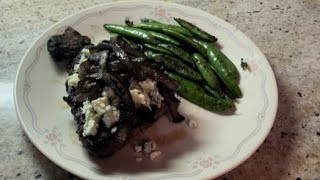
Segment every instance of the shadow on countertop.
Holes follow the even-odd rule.
[[[290,165],[291,162],[290,159],[294,150],[296,145],[293,140],[299,135],[295,131],[299,123],[297,118],[295,116],[295,106],[294,108],[295,101],[292,96],[292,93],[289,93],[289,88],[282,85],[282,79],[277,79],[279,96],[278,110],[274,124],[269,135],[264,142],[256,152],[246,161],[238,167],[226,174],[218,178],[218,180],[249,180],[257,176],[259,180],[282,179],[299,179],[299,177],[292,177],[292,174],[296,174],[296,172],[289,172],[293,169]]]

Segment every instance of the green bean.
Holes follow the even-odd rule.
[[[206,50],[201,46],[188,37],[185,36],[170,29],[163,29],[163,33],[165,33],[165,34],[177,39],[186,44],[199,51],[202,55],[206,55]]]
[[[192,68],[186,64],[182,62],[178,59],[168,55],[162,54],[150,54],[151,58],[155,60],[157,62],[161,63],[168,69],[174,71],[179,74],[190,79],[197,80],[195,81],[200,81],[202,80],[202,76],[196,71]]]
[[[144,45],[146,48],[155,52],[161,53],[169,55],[173,55],[171,52],[161,47],[149,44],[144,44]]]
[[[147,31],[158,40],[164,43],[168,43],[176,45],[180,45],[180,42],[164,34],[152,31]]]
[[[200,54],[196,53],[195,52],[192,56],[193,60],[195,63],[199,71],[203,78],[208,84],[211,87],[216,90],[220,91],[220,86],[219,81],[210,65],[208,63]]]
[[[192,34],[201,39],[206,41],[215,42],[217,41],[217,38],[208,33],[195,25],[183,19],[179,18],[174,18],[175,21],[181,26],[185,28],[191,32]]]
[[[139,40],[146,43],[152,44],[156,44],[157,42],[155,38],[149,33],[146,31],[136,28],[126,26],[110,24],[106,24],[105,23],[104,28],[110,32],[118,34],[125,37],[132,38]]]
[[[207,55],[209,64],[211,65],[213,69],[222,81],[230,91],[235,97],[241,97],[241,91],[237,84],[237,83],[232,73],[229,71],[228,70],[222,62],[221,58],[220,60],[219,58],[217,50],[210,44],[207,44]]]
[[[234,105],[233,101],[224,99],[218,99],[208,95],[205,93],[200,92],[194,89],[184,86],[179,86],[177,89],[177,94],[189,101],[195,104],[200,106],[205,109],[212,111],[223,111],[230,108],[234,107]]]
[[[173,54],[175,55],[186,62],[191,64],[193,65],[194,63],[191,56],[185,51],[181,48],[174,45],[168,44],[161,44],[157,45],[169,51]]]
[[[204,86],[203,84],[203,89],[209,94],[216,98],[221,99],[222,99],[222,97],[219,92],[211,88],[209,85],[205,84]]]
[[[196,83],[181,76],[171,72],[165,71],[164,73],[171,79],[179,83],[180,85],[189,87],[193,89],[198,90],[200,92],[206,93],[205,92],[204,90],[203,90],[201,86]]]
[[[147,22],[146,23],[142,22],[143,23],[136,24],[132,26],[134,27],[146,30],[154,31],[159,32],[163,32],[164,29],[169,29],[176,32],[184,35],[188,37],[192,37],[192,35],[189,31],[182,27],[174,25],[170,25],[161,23],[157,23]]]
[[[235,78],[237,78],[238,72],[236,67],[230,59],[223,53],[214,47],[212,45],[211,47],[214,51],[215,52],[217,57],[220,59],[222,64],[224,64],[224,65],[227,69],[232,75]],[[207,49],[209,44],[209,43],[197,40],[193,40],[196,42],[204,48]]]

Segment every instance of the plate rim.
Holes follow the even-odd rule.
[[[254,44],[255,51],[259,52],[266,60],[266,64],[270,70],[272,76],[268,76],[269,79],[275,83],[274,90],[275,96],[273,97],[275,104],[274,108],[272,108],[272,116],[271,113],[268,120],[273,122],[269,122],[270,127],[264,127],[265,130],[262,136],[257,143],[257,144],[250,153],[246,153],[246,156],[244,156],[234,165],[227,168],[223,171],[214,175],[210,175],[209,178],[216,178],[231,171],[240,165],[255,153],[258,148],[260,148],[263,143],[270,133],[276,119],[277,112],[278,108],[278,87],[275,75],[270,63],[261,50],[248,36],[241,31],[234,25],[215,15],[198,8],[193,7],[171,2],[160,1],[156,0],[124,0],[116,1],[99,4],[94,6],[77,11],[63,18],[57,22],[52,25],[40,34],[31,44],[22,57],[16,72],[16,74],[14,82],[13,91],[15,110],[18,117],[20,123],[28,137],[34,146],[44,155],[58,166],[63,169],[83,178],[87,178],[84,176],[75,169],[65,166],[58,160],[42,149],[41,146],[32,135],[28,128],[26,126],[25,122],[21,116],[17,98],[17,83],[19,76],[21,72],[22,66],[27,56],[31,51],[38,41],[49,31],[60,24],[61,24],[70,18],[74,16],[82,14],[98,8],[105,7],[109,5],[113,5],[127,3],[135,3],[133,2],[142,3],[149,3],[153,1],[159,4],[165,4],[171,6],[178,6],[186,8],[192,8],[215,17],[220,20],[224,21],[225,23],[239,31],[245,37]]]

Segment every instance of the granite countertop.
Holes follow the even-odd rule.
[[[172,0],[176,2],[198,8],[211,13],[233,24],[253,40],[266,56],[272,66],[277,80],[279,91],[279,108],[275,123],[269,136],[255,154],[237,168],[219,178],[220,179],[242,180],[259,179],[273,180],[284,179],[320,180],[320,59],[320,0],[293,0],[289,2],[277,0],[262,1],[250,0]],[[12,92],[15,73],[24,53],[36,38],[49,27],[66,16],[85,8],[109,1],[105,0],[62,0],[58,1],[44,0],[9,0],[0,2],[0,37],[1,41],[0,50],[0,138],[0,179],[80,179],[60,168],[49,160],[36,149],[26,136],[19,122],[15,113]]]

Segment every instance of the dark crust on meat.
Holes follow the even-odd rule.
[[[84,46],[91,44],[91,42],[90,38],[86,36],[82,36],[79,32],[75,30],[71,27],[68,27],[64,32],[63,34],[59,35],[55,35],[50,38],[47,43],[47,48],[50,54],[54,61],[58,62],[59,61],[64,61],[69,62],[69,61],[74,59],[78,54]]]
[[[177,108],[180,102],[174,95],[175,91],[178,86],[176,83],[170,80],[163,74],[161,65],[150,63],[142,53],[129,45],[127,40],[119,37],[113,37],[110,41],[104,40],[96,46],[92,45],[90,39],[69,27],[66,29],[64,34],[52,36],[48,42],[48,51],[55,61],[63,60],[67,61],[67,70],[69,74],[74,74],[74,65],[79,63],[81,56],[81,50],[85,48],[90,50],[90,54],[86,61],[80,64],[78,72],[79,80],[77,87],[69,87],[66,81],[66,88],[69,95],[63,98],[69,104],[72,113],[77,124],[77,132],[80,140],[85,148],[90,154],[98,156],[110,156],[128,143],[129,139],[134,136],[134,131],[149,126],[163,114],[167,112],[171,115],[171,122],[181,122],[184,118],[178,113]],[[87,100],[91,101],[102,96],[102,92],[106,87],[112,89],[118,99],[116,106],[120,113],[119,121],[114,124],[108,129],[102,120],[99,121],[99,127],[95,136],[83,136],[83,130],[85,122],[85,116],[82,111],[83,102]],[[158,81],[157,85],[159,92],[164,98],[161,108],[157,108],[154,104],[151,108],[145,107],[136,108],[129,91],[130,81],[142,81],[148,78]],[[111,134],[111,129],[116,127],[117,131]]]
[[[119,122],[111,127],[117,127],[116,133],[112,134],[110,130],[111,128],[108,129],[102,121],[100,121],[98,132],[96,136],[92,136],[84,137],[82,135],[83,130],[83,126],[81,125],[78,126],[78,133],[81,141],[86,149],[91,153],[95,155],[104,156],[109,156],[124,146],[127,142],[128,137],[127,137],[130,133],[132,129],[137,123],[135,120],[135,108],[129,92],[127,88],[122,85],[119,81],[117,77],[108,74],[104,79],[106,86],[111,87],[119,98],[121,96],[118,108],[120,112],[120,117]],[[85,121],[83,116],[81,116],[83,122]]]

